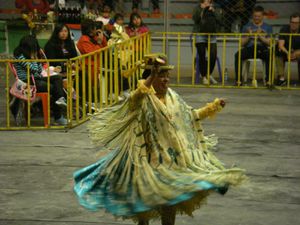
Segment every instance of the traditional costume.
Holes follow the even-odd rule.
[[[187,105],[183,99],[174,91],[169,88],[166,95],[163,99],[159,99],[155,93],[155,90],[144,85],[144,80],[140,80],[137,88],[123,104],[109,108],[93,117],[89,127],[92,140],[103,149],[110,151],[107,155],[95,163],[74,173],[75,184],[74,189],[79,199],[80,204],[89,209],[94,210],[103,208],[118,217],[137,219],[150,219],[161,215],[161,207],[166,205],[175,207],[177,213],[185,213],[189,215],[202,204],[204,199],[212,190],[224,194],[230,185],[236,185],[245,179],[244,171],[238,168],[226,169],[210,150],[217,143],[214,138],[204,136],[201,121],[207,117],[211,117],[222,108],[219,99],[200,109],[194,109]]]

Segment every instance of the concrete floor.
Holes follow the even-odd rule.
[[[177,225],[293,225],[300,224],[300,95],[300,91],[217,89],[196,89],[176,88],[186,101],[194,107],[201,106],[217,97],[225,97],[228,102],[226,109],[213,120],[205,120],[204,125],[207,134],[216,134],[219,138],[219,144],[214,153],[229,166],[233,164],[246,169],[251,181],[238,188],[233,188],[224,196],[214,194],[209,197],[206,205],[196,211],[193,218],[182,216],[177,217]],[[0,131],[0,225],[45,225],[134,224],[130,221],[117,220],[102,211],[96,213],[87,211],[81,207],[72,191],[72,173],[79,168],[83,167],[97,160],[96,150],[90,143],[86,129],[84,125],[68,131]],[[155,221],[150,224],[158,225],[160,221]]]

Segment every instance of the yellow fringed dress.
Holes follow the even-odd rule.
[[[202,204],[204,199],[211,190],[224,194],[230,185],[237,185],[245,179],[244,170],[237,168],[226,169],[223,165],[212,153],[209,149],[216,144],[216,140],[204,136],[200,120],[212,116],[222,108],[218,99],[203,108],[194,109],[187,105],[178,94],[169,88],[163,102],[156,96],[153,88],[149,89],[143,85],[143,81],[139,81],[138,87],[126,102],[121,105],[110,108],[94,116],[89,126],[92,140],[103,149],[112,150],[97,162],[74,173],[75,184],[74,189],[82,205],[87,208],[93,210],[104,208],[115,216],[135,219],[140,218],[149,219],[160,216],[161,206],[167,205],[176,207],[176,213],[185,213],[189,215]]]

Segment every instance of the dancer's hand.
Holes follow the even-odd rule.
[[[224,108],[226,104],[226,103],[225,99],[220,99],[220,104],[222,108]]]

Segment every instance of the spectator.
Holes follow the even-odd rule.
[[[159,0],[151,0],[153,7],[153,13],[160,13],[159,2]],[[139,8],[138,6],[140,2],[140,0],[133,0],[132,3],[132,11],[134,12],[138,12],[138,8]]]
[[[107,45],[111,45],[121,43],[121,42],[129,39],[129,37],[125,31],[124,22],[124,17],[122,14],[118,13],[114,16],[114,19],[113,30],[110,38]],[[121,70],[124,68],[122,67],[126,68],[126,64],[128,60],[128,52],[127,52],[122,49],[119,53],[117,57],[118,57],[119,73],[119,87],[121,87],[121,80],[123,80],[123,88],[124,92],[123,92],[125,97],[128,96],[129,92],[129,85],[128,81],[125,77],[121,77]]]
[[[196,33],[215,33],[217,30],[217,25],[221,23],[220,19],[221,19],[219,14],[214,12],[215,10],[212,4],[212,0],[200,0],[199,2],[200,4],[194,9],[193,16],[194,23],[193,32]],[[201,75],[203,80],[203,84],[207,85],[209,83],[207,77],[207,67],[206,50],[208,47],[208,35],[196,35],[196,43],[197,53],[199,57],[198,65],[199,65]],[[216,36],[212,35],[214,36],[210,36],[210,53],[209,58],[210,56],[210,73],[212,73],[214,69],[216,61],[217,55],[217,43]],[[210,78],[211,83],[215,84],[218,82],[211,75]]]
[[[118,13],[114,16],[114,20],[112,33],[109,41],[108,42],[109,45],[119,43],[125,40],[129,39],[129,37],[125,31],[124,24],[124,16],[121,14]]]
[[[77,44],[77,46],[81,54],[87,54],[101,49],[102,48],[107,46],[107,42],[106,38],[103,34],[103,30],[99,29],[97,29],[97,23],[91,20],[86,20],[82,22],[81,27],[82,36],[80,38]],[[94,83],[97,78],[98,78],[99,70],[100,66],[96,55],[95,57],[91,57],[91,80],[92,88],[94,87]],[[88,83],[89,85],[88,79],[89,79],[86,75],[86,85],[85,90],[88,90]],[[83,89],[82,85],[80,85],[80,95],[82,98],[82,93]],[[89,61],[87,57],[86,60],[86,67],[88,68]],[[98,68],[97,69],[95,74],[95,72],[94,67]],[[88,69],[85,70],[88,71]]]
[[[27,12],[33,12],[35,8],[36,9],[38,13],[45,14],[50,10],[50,8],[49,4],[47,0],[16,0],[15,3],[16,8],[17,8],[21,9]]]
[[[280,35],[279,38],[278,45],[276,51],[276,60],[277,70],[278,76],[277,85],[282,86],[286,84],[286,81],[284,76],[285,66],[285,62],[288,61],[290,40],[290,36],[288,35]],[[299,34],[300,20],[300,15],[299,13],[295,13],[290,16],[290,24],[282,27],[280,31],[280,33],[289,34]],[[292,36],[291,50],[291,54],[290,56],[292,61],[297,60],[298,62],[298,77],[300,82],[300,36]]]
[[[67,105],[64,96],[62,80],[62,76],[50,76],[50,93],[52,97],[51,99],[53,103],[53,111],[55,122],[60,125],[67,125],[67,121],[62,114],[60,106],[66,107]],[[27,83],[27,71],[28,65],[30,70],[30,74],[33,75],[36,84],[37,92],[48,92],[47,83],[47,77],[42,77],[41,72],[42,74],[42,64],[37,62],[27,62],[21,61],[23,62],[18,62],[14,63],[17,72],[18,78]],[[14,57],[19,60],[34,59],[42,58],[41,51],[37,39],[31,35],[27,35],[21,39],[19,44],[14,51]],[[31,81],[33,85],[33,81],[31,80]]]
[[[104,26],[108,24],[111,18],[111,8],[107,5],[106,4],[100,12],[99,11],[99,15],[96,19],[96,21],[98,21],[102,22]]]
[[[143,23],[141,16],[137,13],[132,13],[130,16],[130,18],[129,25],[125,27],[126,33],[130,36],[128,37],[133,37],[147,32],[149,31],[148,27]]]
[[[113,29],[113,13],[110,7],[111,6],[105,5],[99,16],[96,19],[97,22],[102,22],[104,26],[104,30],[107,34],[107,35],[109,38]]]
[[[252,17],[252,21],[245,25],[242,30],[242,33],[253,34],[257,34],[257,51],[256,58],[262,59],[266,65],[265,71],[266,75],[265,80],[268,86],[269,76],[269,59],[270,55],[268,47],[270,46],[270,36],[269,36],[272,32],[272,27],[263,21],[264,17],[264,8],[260,6],[256,6],[253,10]],[[235,53],[235,71],[236,83],[238,80],[239,72],[242,78],[242,65],[239,69],[239,60],[241,61],[241,66],[244,60],[254,58],[254,50],[255,36],[251,36],[247,35],[242,37],[242,43],[241,43],[243,47],[240,51],[241,51],[241,58],[239,59],[239,51]]]
[[[48,59],[69,59],[77,56],[77,53],[74,42],[71,38],[70,31],[67,25],[63,24],[57,24],[52,34],[52,35],[48,41],[45,46],[45,53]],[[53,66],[61,66],[62,70],[62,72],[66,72],[66,66],[64,62],[51,62],[50,65]]]

